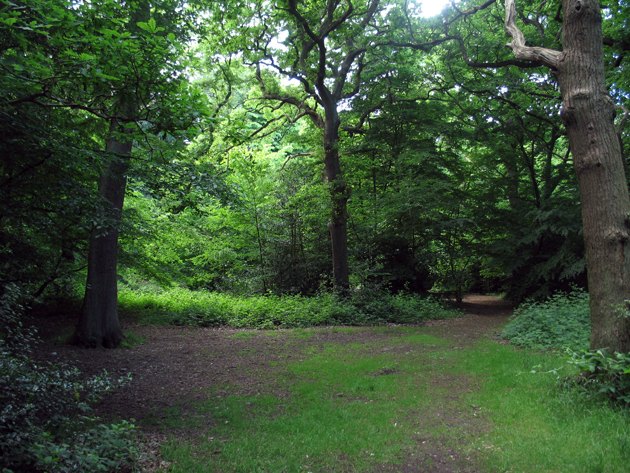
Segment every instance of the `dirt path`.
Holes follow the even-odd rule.
[[[254,395],[260,392],[289,396],[277,378],[280,365],[300,357],[307,350],[312,354],[324,349],[325,344],[369,343],[373,342],[386,343],[387,337],[400,336],[395,330],[374,331],[368,327],[347,332],[334,327],[321,327],[303,330],[300,336],[278,336],[268,333],[218,328],[164,327],[140,326],[123,321],[125,331],[146,339],[145,343],[130,349],[110,350],[86,350],[68,346],[45,343],[38,349],[38,358],[55,362],[66,360],[77,366],[81,371],[91,374],[101,373],[103,369],[114,375],[132,374],[133,381],[129,386],[119,389],[97,407],[97,414],[105,418],[133,418],[140,421],[149,417],[161,416],[164,408],[203,400],[211,389],[215,393]],[[429,334],[452,340],[458,346],[466,346],[496,330],[512,312],[510,304],[495,297],[470,295],[466,297],[460,307],[468,316],[446,321],[431,321],[426,324]],[[467,467],[466,459],[453,462],[454,451],[441,451],[437,450],[424,452],[436,467],[429,470],[417,469],[417,464],[406,469],[386,470],[381,471],[436,471],[478,471]],[[442,456],[450,456],[450,462],[440,462]],[[147,430],[150,436],[157,433]]]

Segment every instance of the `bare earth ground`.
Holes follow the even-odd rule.
[[[142,420],[168,417],[163,408],[188,405],[206,399],[209,391],[216,395],[238,394],[251,395],[272,393],[281,397],[290,395],[278,378],[284,363],[304,358],[304,352],[315,353],[324,349],[324,344],[370,343],[378,345],[379,350],[409,350],[397,344],[387,345],[387,339],[399,336],[395,330],[374,331],[369,328],[354,330],[349,333],[330,327],[317,327],[308,337],[276,336],[257,332],[220,328],[164,327],[138,325],[122,317],[123,329],[145,339],[146,343],[128,349],[110,350],[101,349],[87,350],[48,341],[38,347],[36,358],[53,362],[68,361],[87,374],[101,373],[105,369],[110,374],[123,376],[130,372],[133,378],[131,385],[120,388],[96,407],[96,414],[106,419],[137,419],[146,439],[143,448],[148,457],[144,464],[145,471],[152,471],[161,466],[167,466],[159,456],[159,442],[165,438],[164,433]],[[425,324],[429,334],[450,340],[454,347],[468,346],[482,337],[492,335],[513,311],[510,303],[493,296],[468,295],[460,307],[468,316],[446,321],[431,321]],[[381,465],[375,470],[386,472],[479,472],[473,457],[456,451],[452,446],[454,439],[417,438],[417,447],[407,452],[402,465]],[[448,403],[475,388],[468,380],[454,377],[442,376],[430,382],[449,391],[449,397],[438,399],[430,420],[422,413],[410,413],[415,423],[440,422],[446,426],[454,425],[464,428],[467,438],[455,439],[456,443],[467,444],[472,436],[488,428],[481,415],[477,418],[474,405],[470,411],[462,412]],[[63,314],[36,320],[41,335],[46,338],[66,332],[77,321]],[[339,471],[353,472],[351,459],[340,459]],[[182,431],[176,434],[184,436],[195,433]],[[211,417],[206,421],[209,428],[212,424]]]

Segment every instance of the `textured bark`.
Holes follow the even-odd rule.
[[[102,230],[94,228],[91,235],[88,259],[88,269],[86,287],[80,319],[71,343],[92,348],[97,347],[116,348],[124,338],[119,321],[117,293],[117,248],[119,229],[122,219],[122,211],[126,187],[126,174],[128,167],[128,161],[132,146],[131,140],[121,141],[118,120],[112,120],[109,139],[106,144],[106,152],[111,155],[101,175],[99,183],[99,192],[111,205],[113,221],[104,235]]]
[[[627,319],[618,317],[618,313],[630,298],[630,257],[628,216],[630,212],[630,203],[621,151],[614,123],[616,107],[606,89],[600,7],[595,0],[564,0],[563,40],[564,56],[558,77],[563,99],[562,117],[566,127],[580,189],[591,309],[591,349],[608,347],[612,350],[630,352],[630,327]]]
[[[331,105],[331,110],[326,110],[326,117],[324,129],[324,171],[325,181],[329,183],[332,207],[331,219],[328,225],[331,237],[334,287],[344,293],[349,287],[349,273],[347,243],[347,211],[348,189],[341,170],[338,148],[339,142],[339,131],[340,121],[335,105]]]
[[[506,30],[514,39],[509,45],[519,59],[541,60],[554,71],[560,86],[563,101],[561,114],[566,127],[580,189],[591,311],[591,349],[607,348],[622,352],[630,352],[630,318],[618,317],[630,299],[630,233],[629,228],[630,202],[619,140],[613,122],[616,112],[614,103],[606,89],[600,5],[596,0],[563,0],[563,52],[526,47],[522,36],[515,27],[514,0],[506,0]]]
[[[124,124],[136,117],[139,108],[138,97],[141,85],[135,84],[119,94],[118,98],[120,119],[112,119],[106,144],[107,161],[101,173],[98,191],[111,206],[112,216],[111,225],[104,231],[94,228],[91,235],[88,259],[88,269],[85,294],[80,318],[71,343],[91,348],[95,347],[116,348],[124,338],[119,321],[117,291],[117,255],[119,228],[122,222],[122,213],[127,181],[126,176],[129,166],[129,160],[133,144],[133,127]],[[148,21],[150,17],[150,5],[148,1],[142,0],[131,6],[130,14],[129,31],[133,33],[138,30],[138,23]]]

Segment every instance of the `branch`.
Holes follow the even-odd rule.
[[[226,152],[227,156],[226,168],[224,170],[217,173],[218,176],[228,172],[229,171],[230,159],[230,150],[229,148]]]
[[[460,45],[462,57],[468,66],[475,68],[491,68],[493,69],[502,67],[513,66],[521,68],[531,68],[540,67],[544,65],[541,61],[530,61],[526,62],[513,59],[495,62],[483,63],[472,61],[469,59],[463,38],[459,37],[457,39]]]
[[[457,8],[454,1],[450,2],[453,9],[459,13],[444,24],[449,25],[453,23],[463,16],[469,16],[487,8],[497,2],[494,0],[487,0],[485,3],[477,7],[474,7],[466,11],[462,11]]]
[[[286,160],[280,170],[280,172],[284,170],[289,161],[295,158],[303,156],[307,156],[315,154],[314,152],[303,152],[301,153],[296,153],[288,156]]]
[[[456,36],[446,36],[446,37],[431,41],[420,43],[411,43],[413,42],[402,43],[393,41],[389,41],[375,44],[374,47],[387,46],[391,46],[395,47],[408,48],[416,50],[420,50],[425,52],[429,52],[433,47],[441,44],[448,41],[452,40],[456,40],[459,38]]]
[[[292,96],[282,96],[278,93],[268,93],[260,72],[260,66],[257,64],[256,77],[263,94],[262,99],[279,101],[282,104],[287,104],[292,105],[299,109],[303,113],[299,116],[307,115],[319,129],[322,129],[324,125],[320,114],[314,109],[307,106],[305,102],[308,98],[308,96],[302,100]]]
[[[511,48],[516,58],[521,60],[539,62],[549,67],[553,70],[557,70],[564,55],[562,52],[540,47],[530,47],[526,46],[525,38],[522,32],[516,25],[516,13],[515,0],[506,0],[506,8],[505,29],[508,36],[513,40],[505,45]]]

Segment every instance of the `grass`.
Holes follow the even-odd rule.
[[[132,332],[128,332],[124,334],[124,340],[120,343],[119,348],[125,349],[129,349],[133,348],[137,345],[143,344],[147,342],[144,338]]]
[[[323,351],[299,361],[277,367],[291,394],[287,399],[271,395],[222,397],[211,394],[206,401],[197,405],[194,416],[212,420],[209,430],[199,429],[197,437],[190,441],[172,438],[163,448],[167,461],[174,461],[171,472],[368,471],[387,465],[399,465],[404,462],[421,463],[427,467],[438,458],[461,468],[474,461],[482,471],[630,472],[630,414],[584,398],[575,391],[563,391],[557,386],[556,375],[539,373],[561,367],[560,376],[572,374],[556,355],[519,350],[490,341],[454,350],[450,341],[432,335],[427,329],[419,327],[400,327],[395,340],[388,339],[386,347],[398,346],[398,350],[385,350],[383,342],[343,345],[328,344]],[[541,365],[536,374],[529,373],[534,365]]]
[[[458,367],[485,379],[484,387],[469,398],[471,402],[486,409],[494,425],[494,429],[476,442],[476,449],[482,449],[491,445],[494,451],[488,458],[492,471],[545,471],[624,472],[630,471],[630,411],[612,408],[609,404],[584,398],[576,390],[561,390],[553,374],[530,373],[531,367],[540,364],[548,370],[560,367],[561,377],[574,373],[563,367],[563,362],[553,355],[525,352],[487,342],[464,354],[460,353]]]

